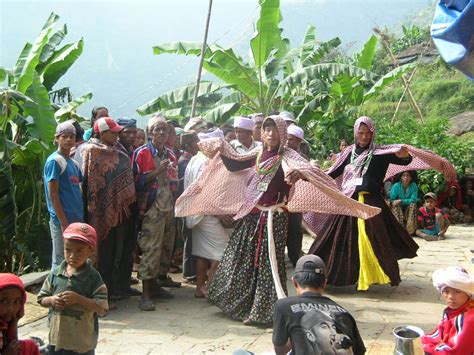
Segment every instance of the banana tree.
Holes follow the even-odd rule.
[[[82,103],[91,98],[92,94],[87,94],[60,107],[52,103],[50,94],[59,80],[77,60],[83,49],[83,40],[60,46],[67,33],[66,24],[55,30],[59,17],[55,14],[51,14],[34,42],[25,45],[13,69],[0,68],[0,84],[4,83],[5,87],[0,87],[0,179],[2,186],[0,193],[1,222],[0,231],[0,270],[21,272],[42,262],[42,257],[48,258],[49,238],[47,224],[48,215],[44,202],[42,179],[43,166],[47,157],[54,149],[53,141],[57,121],[61,121],[75,115],[74,110]],[[38,253],[38,249],[44,249],[43,254]],[[45,247],[38,244],[44,242]]]

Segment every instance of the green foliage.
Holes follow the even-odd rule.
[[[0,69],[0,82],[6,81],[7,87],[0,88],[0,229],[0,271],[21,273],[29,269],[49,266],[50,251],[49,253],[50,239],[47,226],[49,217],[44,201],[42,175],[44,163],[47,157],[55,148],[53,143],[56,124],[55,113],[58,120],[64,120],[71,117],[81,118],[73,111],[81,104],[91,98],[93,94],[87,94],[60,107],[52,104],[50,97],[63,92],[70,94],[68,89],[58,89],[51,93],[55,84],[68,70],[82,52],[83,40],[58,48],[68,31],[64,24],[58,31],[53,30],[60,17],[51,13],[38,37],[33,44],[28,43],[24,46],[13,70]]]
[[[447,135],[446,131],[449,127],[449,120],[444,118],[431,118],[421,125],[419,121],[414,118],[406,118],[392,122],[386,119],[376,118],[377,134],[377,142],[381,144],[391,144],[402,143],[412,145],[424,149],[430,150],[447,159],[453,164],[459,177],[462,177],[465,173],[466,168],[471,167],[474,160],[474,146],[463,141],[457,137]],[[423,171],[419,173],[420,186],[423,192],[433,191],[437,193],[441,191],[444,187],[444,179],[441,174],[432,170],[427,171]]]
[[[428,27],[421,28],[414,24],[409,27],[402,26],[402,35],[391,42],[390,46],[393,53],[396,54],[405,50],[413,46],[430,40],[430,31]]]

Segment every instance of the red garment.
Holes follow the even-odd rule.
[[[463,306],[456,310],[448,308],[444,309],[443,318],[431,334],[424,335],[421,339],[424,351],[430,354],[442,355],[446,354],[455,355],[465,355],[474,353],[474,341],[471,340],[474,333],[474,300],[468,300]]]
[[[449,196],[449,192],[451,188],[451,187],[455,187],[457,192],[456,193],[456,209],[461,210],[462,204],[462,195],[460,186],[458,182],[456,181],[452,181],[447,183],[447,189],[439,194],[437,201],[437,207],[440,207],[444,200],[445,200],[450,197]]]
[[[22,305],[16,316],[15,320],[8,322],[0,319],[0,351],[7,344],[18,339],[18,333],[17,324],[18,320],[24,316],[24,306],[26,302],[26,292],[23,283],[20,278],[13,274],[5,273],[0,273],[0,291],[5,288],[11,286],[16,287],[22,291]],[[31,340],[20,341],[20,348],[19,355],[39,355],[39,350],[36,344]],[[6,335],[6,339],[4,338],[4,334]]]

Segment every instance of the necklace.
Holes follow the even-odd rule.
[[[257,174],[263,178],[263,177],[276,171],[279,167],[282,160],[283,155],[278,154],[272,164],[267,167],[262,168],[260,167],[261,161],[262,152],[258,152],[256,163],[255,167]]]
[[[360,168],[360,172],[359,176],[363,176],[366,172],[372,159],[373,155],[373,149],[369,150],[368,154],[367,155],[363,161],[359,162],[357,162],[357,161],[361,154],[357,154],[355,151],[355,146],[352,151],[351,158],[351,163],[354,167],[354,171],[356,171]]]

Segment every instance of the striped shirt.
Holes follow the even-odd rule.
[[[49,343],[55,346],[56,350],[62,349],[66,350],[70,350],[81,353],[95,349],[98,339],[98,321],[97,314],[77,304],[66,307],[63,311],[51,309],[49,316],[50,322]],[[107,289],[98,271],[94,269],[89,259],[86,266],[79,272],[69,276],[66,271],[67,263],[64,261],[50,272],[41,289],[36,300],[41,304],[42,299],[67,291],[73,291],[87,298],[94,299],[96,303],[104,309],[104,311],[108,310]]]

